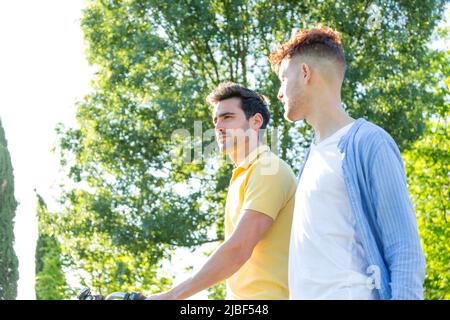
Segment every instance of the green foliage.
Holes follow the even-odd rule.
[[[418,217],[419,227],[427,262],[427,268],[425,284],[425,299],[450,299],[450,178],[450,112],[444,118],[430,122],[423,138],[415,143],[413,149],[404,155],[407,169],[411,195],[413,200]]]
[[[4,130],[0,120],[0,300],[12,300],[16,298],[17,294],[18,268],[18,260],[14,250],[14,221],[17,204],[14,195],[14,182],[13,169]]]
[[[63,268],[62,254],[59,242],[53,234],[52,225],[52,215],[48,212],[46,204],[41,196],[37,194],[38,206],[37,204],[38,227],[38,238],[35,255],[36,275],[35,288],[37,300],[61,300],[66,298],[70,298],[70,294]]]
[[[155,290],[166,287],[170,281],[158,273],[161,261],[170,257],[172,250],[177,246],[193,247],[223,238],[223,209],[231,168],[213,157],[197,158],[189,163],[178,148],[185,145],[172,134],[178,129],[184,129],[192,135],[195,131],[194,121],[201,123],[203,131],[212,128],[209,110],[204,100],[209,91],[221,81],[231,80],[258,90],[270,98],[272,115],[271,125],[278,128],[280,140],[276,151],[296,169],[311,138],[311,129],[304,125],[292,127],[283,120],[283,112],[276,98],[278,79],[270,69],[267,57],[273,45],[285,41],[295,28],[310,27],[320,22],[341,30],[349,66],[343,92],[343,101],[353,116],[363,116],[387,129],[404,150],[422,134],[425,120],[441,97],[433,93],[435,81],[432,65],[434,53],[425,46],[442,12],[445,1],[304,1],[192,0],[173,3],[150,0],[90,0],[87,4],[81,24],[85,35],[88,59],[98,70],[93,86],[94,91],[77,104],[78,128],[58,128],[62,163],[73,183],[66,186],[61,202],[67,208],[55,218],[55,232],[61,240],[63,254],[73,268],[82,268],[87,274],[82,280],[92,282],[99,289],[111,290],[125,286]],[[187,146],[190,156],[203,152],[201,137],[191,139]],[[212,142],[212,138],[202,142],[204,146]]]
[[[213,300],[224,300],[226,296],[226,286],[225,282],[222,282],[208,289],[208,299]]]
[[[61,256],[61,252],[58,241],[51,237],[43,235],[40,235],[37,243],[36,262],[37,266],[36,271],[36,279],[35,284],[36,298],[39,300],[59,300],[69,298],[68,289],[62,267]]]
[[[448,49],[433,51],[429,66],[435,76],[431,92],[436,96],[435,113],[428,122],[422,138],[415,142],[411,149],[403,154],[405,161],[410,192],[418,218],[418,224],[427,263],[425,285],[425,299],[450,299],[450,247],[449,243],[450,235],[450,121],[450,53]],[[446,22],[435,31],[435,38],[447,44],[450,39],[450,10],[447,10]]]

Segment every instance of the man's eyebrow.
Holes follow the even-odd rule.
[[[231,112],[224,112],[222,113],[221,113],[215,116],[213,120],[216,121],[217,118],[220,118],[231,115],[235,115],[235,113]]]
[[[223,117],[229,115],[233,115],[236,113],[230,112],[224,112],[220,114],[219,113],[218,117]]]

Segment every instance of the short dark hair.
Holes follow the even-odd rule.
[[[346,61],[340,35],[337,31],[320,24],[313,28],[300,31],[284,44],[280,45],[274,49],[269,58],[273,70],[278,74],[281,62],[285,58],[291,58],[297,54],[308,56],[312,56],[334,60],[341,64],[344,70],[346,69]]]
[[[263,118],[261,129],[265,129],[270,119],[270,113],[267,106],[268,100],[266,97],[240,85],[232,82],[225,82],[219,84],[208,96],[206,100],[212,106],[221,101],[232,98],[240,98],[241,102],[241,109],[243,110],[247,120],[254,115],[259,112]]]

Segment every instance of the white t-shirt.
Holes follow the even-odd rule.
[[[367,284],[370,280],[365,271],[367,267],[364,257],[364,251],[355,233],[355,221],[351,209],[343,178],[342,165],[343,154],[338,150],[338,144],[341,137],[347,133],[353,123],[351,123],[316,145],[312,144],[311,149],[296,191],[295,205],[291,235],[289,261],[289,287],[291,299],[374,299],[372,291]]]

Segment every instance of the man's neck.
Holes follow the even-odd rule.
[[[315,139],[314,143],[317,144],[329,137],[342,128],[354,121],[342,108],[341,103],[339,98],[339,101],[335,101],[333,107],[322,105],[317,105],[313,110],[312,114],[305,118],[306,122],[312,126],[314,130],[315,134]]]
[[[263,145],[258,141],[255,143],[247,143],[245,146],[236,148],[234,152],[230,154],[230,158],[235,165],[238,166],[243,163],[243,162],[247,157],[247,156],[255,150],[260,146]]]

